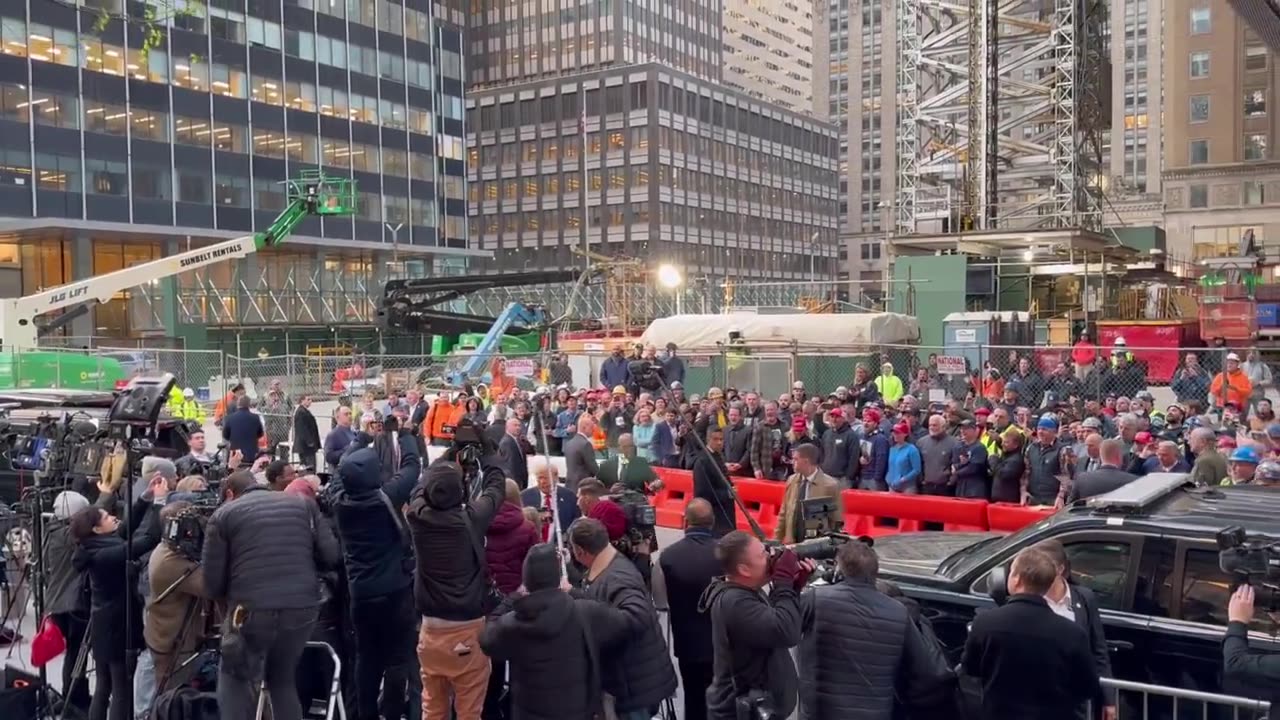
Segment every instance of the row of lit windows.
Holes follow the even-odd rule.
[[[660,210],[656,219],[659,224],[711,232],[723,232],[740,235],[803,242],[807,246],[814,234],[830,234],[831,230],[779,220],[746,219],[738,214],[668,203],[659,203]],[[521,211],[482,215],[472,220],[482,234],[491,235],[501,233],[554,233],[560,230],[577,231],[581,226],[584,216],[583,208],[554,208],[537,211]],[[590,206],[584,211],[590,227],[618,227],[643,225],[651,221],[647,202]],[[628,221],[627,214],[629,208],[632,214]]]

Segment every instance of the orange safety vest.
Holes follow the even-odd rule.
[[[449,438],[452,438],[454,431],[460,423],[462,419],[466,414],[466,404],[460,402],[455,405],[448,418],[448,425],[447,429]]]
[[[597,452],[601,452],[605,450],[607,445],[607,436],[605,432],[598,424],[593,433],[592,440],[593,447]]]
[[[437,398],[432,405],[423,424],[424,435],[428,441],[435,439],[451,440],[453,436],[452,427],[448,422],[452,411],[452,404],[442,398]]]

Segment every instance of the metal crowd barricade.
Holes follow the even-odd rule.
[[[1115,692],[1117,696],[1117,720],[1180,720],[1184,718],[1198,718],[1204,720],[1261,720],[1269,716],[1269,702],[1241,697],[1107,678],[1102,681],[1104,688]],[[1091,708],[1090,717],[1096,717]]]

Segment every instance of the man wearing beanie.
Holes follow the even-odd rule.
[[[69,520],[78,512],[90,506],[90,501],[78,492],[64,491],[55,496],[54,504],[54,519],[46,524],[42,552],[46,576],[46,610],[66,639],[66,657],[72,660],[62,662],[62,692],[72,707],[87,714],[90,698],[87,677],[82,676],[72,685],[74,664],[87,629],[88,615],[87,598],[82,593],[82,574],[73,568],[72,561],[75,544],[70,534]]]
[[[447,455],[429,466],[424,481],[411,494],[407,516],[417,563],[414,591],[415,604],[422,621],[418,649],[422,678],[422,716],[428,720],[442,720],[449,715],[451,695],[457,720],[479,720],[491,670],[490,661],[480,649],[479,639],[490,604],[492,582],[484,558],[483,542],[489,526],[505,499],[505,478],[501,469],[487,460],[482,463],[482,492],[474,499],[464,480],[463,469]]]
[[[553,545],[545,543],[532,547],[523,564],[524,594],[513,600],[509,611],[488,624],[480,636],[481,649],[492,658],[509,663],[513,720],[591,720],[602,713],[603,703],[601,683],[600,657],[630,636],[625,613],[598,601],[572,596],[561,581],[561,560]]]

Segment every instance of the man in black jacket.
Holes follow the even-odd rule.
[[[247,395],[239,398],[234,412],[229,412],[223,422],[223,437],[232,452],[239,451],[247,461],[257,457],[259,445],[259,440],[264,434],[263,424],[260,417],[251,411],[251,401]]]
[[[848,542],[839,549],[837,559],[843,580],[837,584],[814,588],[803,593],[800,601],[803,637],[799,650],[800,675],[806,679],[800,690],[801,718],[841,718],[847,720],[892,720],[910,709],[909,701],[919,697],[937,697],[939,688],[953,684],[955,676],[938,655],[931,650],[903,604],[877,590],[878,559],[874,550],[863,542]]]
[[[505,431],[498,444],[502,465],[507,478],[514,480],[521,489],[526,488],[528,484],[528,472],[527,457],[520,442],[521,424],[519,420],[513,417],[505,420]]]
[[[860,466],[861,446],[857,433],[848,422],[842,409],[837,408],[830,411],[831,424],[823,434],[821,439],[822,451],[822,471],[840,483],[842,489],[853,488]]]
[[[321,569],[336,565],[340,559],[337,541],[313,499],[267,490],[249,472],[239,471],[229,476],[222,485],[228,500],[212,514],[207,526],[202,561],[208,595],[228,607],[222,634],[222,651],[218,683],[220,715],[225,720],[243,720],[255,713],[258,687],[265,681],[275,720],[301,720],[302,714],[294,674],[317,617]]]
[[[418,649],[423,685],[423,716],[437,718],[448,716],[451,693],[457,720],[477,720],[481,713],[492,665],[479,649],[479,635],[482,630],[491,581],[483,555],[483,541],[497,510],[505,500],[505,478],[490,452],[482,461],[483,490],[479,497],[468,502],[469,493],[461,466],[451,460],[449,452],[428,467],[425,481],[413,491],[407,515],[417,562],[415,604],[422,621]]]
[[[713,659],[710,616],[698,611],[700,598],[715,577],[721,573],[720,563],[715,556],[714,515],[712,507],[706,500],[695,498],[686,507],[684,515],[685,537],[661,551],[658,559],[667,591],[674,653],[678,662],[683,692],[684,720],[705,720],[707,716],[706,690],[710,685],[713,674]]]
[[[741,409],[735,405],[728,410],[727,417],[728,424],[723,428],[724,438],[724,449],[722,453],[726,467],[732,475],[747,477],[751,476],[750,449],[752,430],[743,420]]]
[[[729,475],[721,454],[724,443],[724,434],[721,429],[713,428],[707,433],[706,444],[707,452],[698,451],[693,467],[693,497],[706,500],[712,508],[715,518],[713,530],[717,537],[722,536],[736,529],[736,510],[733,493],[728,480]]]
[[[632,561],[615,550],[602,523],[591,518],[580,518],[570,527],[569,540],[574,559],[585,568],[583,596],[601,601],[622,612],[626,617],[628,639],[619,651],[605,660],[602,669],[602,685],[605,692],[605,715],[620,720],[648,720],[653,717],[662,701],[676,692],[677,681],[667,647],[662,637],[657,614],[644,579]]]
[[[405,716],[407,692],[414,663],[414,629],[417,621],[412,590],[413,552],[402,510],[419,479],[421,467],[416,440],[412,436],[398,435],[400,465],[390,483],[382,484],[382,460],[374,449],[367,446],[368,435],[357,435],[359,447],[346,453],[339,466],[333,506],[338,534],[342,542],[356,647],[355,670],[358,720],[398,720]],[[379,686],[385,687],[381,709],[378,704]]]
[[[322,447],[316,419],[310,410],[312,399],[310,395],[304,395],[296,409],[294,415],[293,449],[302,464],[308,467],[317,467],[316,454]]]
[[[713,720],[736,720],[739,704],[753,704],[752,717],[759,702],[765,704],[779,717],[789,717],[797,704],[797,673],[789,651],[801,640],[801,619],[798,590],[804,586],[814,566],[808,561],[801,562],[791,549],[783,550],[771,566],[766,548],[756,537],[741,531],[734,531],[718,540],[716,554],[726,577],[713,581],[700,600],[699,610],[711,616],[713,653],[713,680],[706,693],[707,717]],[[762,595],[762,588],[772,582],[769,596]]]
[[[1069,503],[1110,492],[1135,480],[1137,476],[1123,470],[1118,466],[1124,461],[1125,449],[1124,442],[1116,437],[1102,441],[1099,450],[1099,455],[1102,465],[1095,470],[1078,474],[1071,482],[1070,486],[1065,492],[1065,502]]]
[[[1009,573],[1008,590],[1011,597],[1005,606],[979,613],[972,625],[963,654],[963,671],[980,680],[983,686],[982,717],[986,720],[1076,720],[1080,708],[1089,701],[1100,701],[1103,695],[1095,660],[1084,632],[1073,622],[1057,615],[1049,606],[1044,596],[1053,586],[1059,574],[1051,557],[1041,550],[1027,547],[1016,556]]]
[[[481,649],[494,660],[509,663],[510,689],[514,720],[593,720],[603,712],[600,659],[621,646],[630,636],[627,617],[623,612],[595,600],[573,597],[561,580],[560,555],[552,544],[538,544],[529,551],[523,563],[523,585],[527,593],[511,601],[509,610],[487,624],[480,637]]]

